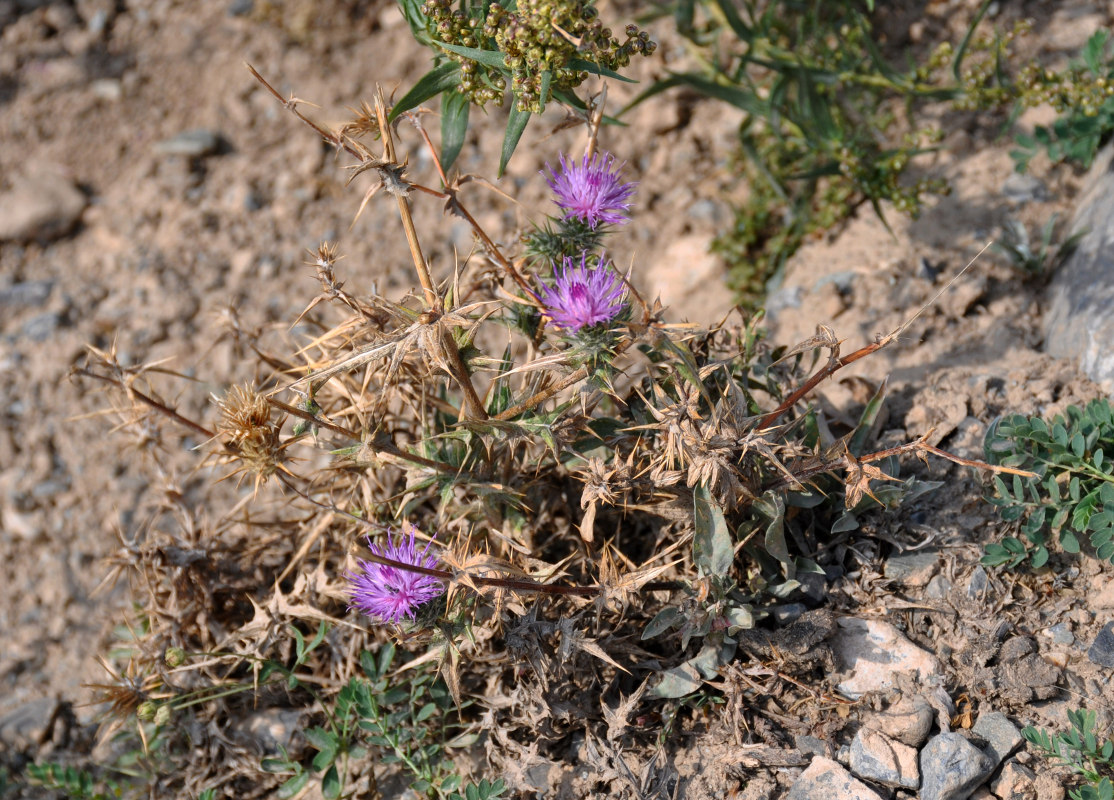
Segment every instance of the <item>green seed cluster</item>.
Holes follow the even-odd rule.
[[[482,107],[489,101],[502,103],[509,80],[518,111],[540,112],[546,98],[542,97],[543,72],[550,72],[550,91],[570,91],[587,79],[588,72],[572,68],[570,64],[575,58],[614,71],[628,66],[633,55],[651,55],[657,47],[648,34],[632,24],[625,27],[625,39],[622,43],[598,18],[598,12],[588,0],[521,0],[512,12],[496,2],[488,5],[486,15],[479,9],[453,9],[451,0],[426,0],[421,9],[428,20],[428,32],[435,41],[503,54],[502,68],[493,67],[456,53],[446,52],[447,56],[461,64],[461,92],[473,103]]]
[[[1049,103],[1059,114],[1078,113],[1086,117],[1096,117],[1103,106],[1114,94],[1114,80],[1106,76],[1096,76],[1086,68],[1076,67],[1059,73],[1041,68],[1039,64],[1031,63],[1021,70],[1018,80],[1021,101],[1031,107]]]

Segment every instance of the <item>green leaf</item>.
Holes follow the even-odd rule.
[[[1065,552],[1075,554],[1080,551],[1080,545],[1078,539],[1074,533],[1065,529],[1060,536],[1060,543]]]
[[[638,83],[638,81],[622,75],[609,69],[586,60],[573,58],[567,62],[567,67],[574,70],[588,72],[603,77],[611,78],[621,82],[632,83]],[[543,92],[542,96],[543,100],[545,96]]]
[[[694,492],[694,517],[695,531],[693,543],[693,554],[694,562],[707,576],[726,577],[734,559],[733,541],[721,508],[711,497],[707,487],[702,484]]]
[[[339,774],[336,766],[332,765],[326,772],[322,779],[322,795],[328,800],[336,800],[340,795],[343,787],[339,777]]]
[[[646,640],[654,637],[673,627],[679,623],[684,619],[683,613],[675,607],[666,607],[657,613],[646,626],[641,636],[641,640]]]
[[[1082,459],[1085,452],[1085,443],[1083,435],[1077,432],[1071,439],[1070,445],[1072,452],[1077,458]]]
[[[784,564],[791,565],[792,561],[786,544],[784,528],[785,506],[783,498],[779,494],[768,492],[754,502],[754,508],[762,514],[767,520],[764,539],[764,547],[767,553]]]
[[[513,153],[532,115],[529,111],[518,111],[516,103],[512,100],[509,116],[501,152],[498,176],[502,177]]]
[[[447,173],[457,158],[463,146],[467,134],[470,108],[470,101],[458,90],[454,88],[445,91],[442,97],[441,146],[441,162],[443,170]]]
[[[497,50],[491,51],[440,42],[436,42],[436,46],[471,60],[492,68],[502,70],[506,70],[504,54]]]
[[[652,690],[652,694],[660,698],[670,699],[682,697],[698,690],[702,683],[700,676],[695,667],[691,664],[686,662],[676,667],[661,672],[661,681]]]
[[[460,86],[460,65],[456,62],[448,61],[434,68],[423,76],[398,102],[394,104],[388,116],[388,122],[392,122],[402,113],[413,108],[442,92]]]
[[[1042,545],[1036,548],[1033,552],[1031,563],[1034,568],[1040,568],[1048,561],[1049,555],[1047,548]]]
[[[283,783],[276,792],[276,796],[282,800],[296,796],[304,789],[310,778],[310,773],[304,772]]]

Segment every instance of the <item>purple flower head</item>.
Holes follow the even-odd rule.
[[[383,622],[397,624],[404,618],[413,619],[419,606],[443,593],[445,589],[438,579],[428,575],[370,561],[359,560],[360,572],[348,573],[350,600],[350,608],[355,607],[367,615]],[[414,528],[410,526],[409,541],[402,537],[395,543],[388,533],[386,547],[381,547],[367,540],[372,554],[406,564],[435,569],[439,558],[430,551],[431,542],[420,552],[416,550]]]
[[[615,158],[609,153],[597,153],[590,158],[586,154],[580,163],[561,155],[560,170],[554,171],[547,162],[546,167],[550,174],[545,177],[554,194],[556,203],[564,212],[565,219],[579,218],[595,229],[601,221],[606,224],[625,224],[629,218],[627,213],[632,204],[628,201],[638,183],[622,181],[619,173],[623,164],[615,165]]]
[[[610,266],[606,258],[602,256],[597,264],[589,264],[587,260],[588,252],[583,252],[578,266],[572,257],[564,257],[562,268],[554,270],[554,286],[542,285],[540,296],[546,311],[556,326],[572,332],[577,332],[583,328],[613,321],[625,307],[625,288],[623,282]]]

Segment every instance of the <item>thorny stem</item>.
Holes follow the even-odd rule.
[[[441,301],[434,287],[426,262],[422,253],[416,229],[409,206],[409,201],[404,191],[394,192],[398,204],[400,216],[413,259],[415,268],[424,293],[428,309],[441,312]],[[377,87],[375,110],[384,147],[386,162],[393,165],[398,164],[390,126],[387,122],[386,104],[381,87]]]
[[[839,342],[834,340],[834,336],[829,329],[825,331],[832,340],[824,344],[832,349],[828,364],[810,378],[796,390],[772,412],[763,417],[756,428],[757,432],[767,430],[785,413],[821,382],[842,368],[880,350],[899,338],[919,316],[953,286],[975,262],[994,242],[988,242],[957,274],[914,314],[896,329],[844,357],[839,357]]]
[[[1037,477],[1035,472],[973,460],[965,459],[928,444],[927,439],[931,430],[915,441],[882,450],[856,458],[852,457],[858,464],[866,464],[911,452],[919,452],[928,453],[961,465],[992,472],[1018,475],[1022,477]],[[796,483],[800,483],[816,475],[832,472],[847,464],[848,454],[835,459],[823,461],[815,465],[808,467],[793,475],[793,482],[787,477],[782,477],[769,485],[763,487],[763,492],[777,489]]]
[[[390,443],[363,440],[358,433],[315,416],[308,412],[267,396],[268,403],[285,412],[355,441],[360,441],[377,455],[391,457],[445,473],[464,476],[468,474],[451,465],[407,452]],[[182,415],[170,407],[119,379],[94,372],[87,369],[75,369],[72,374],[98,380],[115,386],[157,412],[208,440],[218,439],[217,433]],[[224,442],[224,447],[233,455],[238,455],[234,448]]]

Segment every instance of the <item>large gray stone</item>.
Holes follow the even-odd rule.
[[[1045,318],[1045,351],[1055,356],[1077,360],[1082,370],[1110,394],[1114,394],[1114,201],[1114,145],[1108,145],[1094,162],[1071,225],[1071,232],[1086,231],[1074,252],[1054,276],[1048,288],[1048,311]]]
[[[896,627],[881,620],[872,619],[842,618],[839,622],[839,631],[831,643],[842,668],[849,674],[838,685],[839,690],[849,697],[857,698],[870,691],[886,691],[894,688],[901,673],[914,676],[923,683],[939,673],[939,663],[935,657],[906,639]]]
[[[922,783],[920,800],[966,800],[990,775],[996,766],[992,759],[958,733],[948,732],[933,737],[920,753],[920,760]]]
[[[982,712],[978,717],[972,729],[973,733],[988,743],[982,750],[994,763],[995,767],[1011,755],[1022,744],[1022,737],[1016,726],[1002,712]]]
[[[918,789],[920,778],[916,749],[901,743],[876,730],[869,728],[862,728],[853,739],[850,749],[850,767],[852,772],[862,778],[888,786],[910,789]]]

